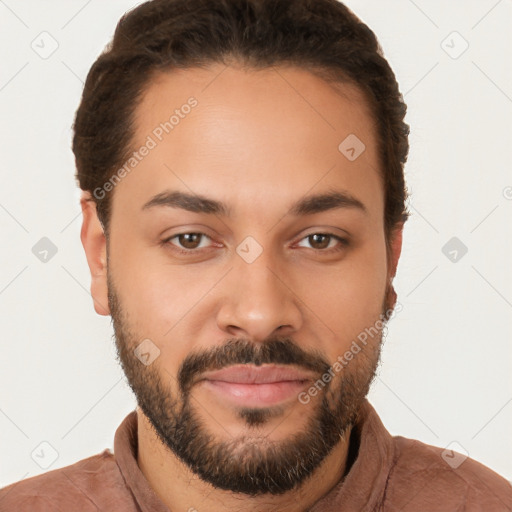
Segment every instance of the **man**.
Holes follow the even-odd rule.
[[[405,107],[393,74],[372,32],[336,0],[156,0],[140,5],[120,20],[112,43],[91,68],[75,121],[73,147],[82,197],[83,223],[81,236],[92,277],[91,290],[97,314],[112,316],[119,359],[139,405],[116,430],[114,449],[51,472],[11,485],[0,492],[0,510],[241,511],[357,511],[512,510],[512,489],[504,479],[470,458],[451,466],[442,456],[442,450],[400,437],[390,437],[366,397],[379,361],[383,329],[397,305],[392,282],[400,255],[403,225],[407,218],[403,169],[408,149]]]

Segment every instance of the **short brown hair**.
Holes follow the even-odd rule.
[[[404,121],[406,108],[394,74],[383,54],[374,33],[338,0],[153,0],[142,4],[125,14],[118,23],[113,39],[94,63],[88,74],[74,124],[73,150],[77,169],[76,177],[82,190],[89,191],[95,201],[99,218],[108,234],[111,203],[111,192],[99,198],[94,194],[134,152],[131,146],[134,134],[134,112],[154,73],[179,68],[199,67],[234,60],[256,69],[285,64],[308,70],[326,80],[354,83],[366,94],[376,121],[385,197],[384,222],[387,240],[394,226],[408,218],[405,202],[407,198],[403,168],[408,152],[409,127]]]

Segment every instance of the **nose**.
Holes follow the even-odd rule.
[[[235,259],[234,267],[229,273],[226,280],[222,296],[222,305],[218,311],[217,322],[219,328],[232,336],[245,337],[257,342],[261,342],[271,335],[287,336],[299,330],[302,324],[302,313],[298,306],[299,300],[294,294],[289,277],[280,265],[263,251],[256,261],[248,263],[240,258]]]

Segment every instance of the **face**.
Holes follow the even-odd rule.
[[[114,187],[108,247],[108,297],[94,296],[99,302],[108,300],[120,360],[139,405],[166,447],[204,480],[220,488],[248,494],[281,493],[297,487],[331,453],[357,414],[378,365],[383,311],[393,306],[387,302],[390,275],[383,226],[384,198],[372,115],[362,94],[352,85],[331,86],[304,70],[289,67],[249,71],[230,66],[212,66],[206,69],[177,70],[153,79],[136,110],[134,148],[150,148]],[[366,146],[354,146],[353,134]],[[352,133],[351,145],[339,146]],[[363,344],[361,333],[372,331]]]

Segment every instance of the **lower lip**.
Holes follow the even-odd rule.
[[[209,380],[204,380],[203,383],[209,389],[218,395],[238,405],[242,405],[247,407],[270,406],[292,398],[296,398],[301,391],[306,387],[308,381],[285,381],[272,383],[258,384],[246,384]]]

